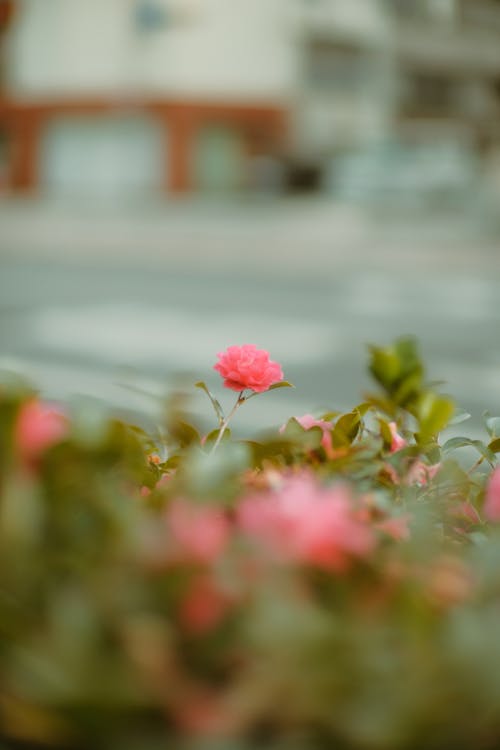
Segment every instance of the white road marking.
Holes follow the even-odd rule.
[[[427,280],[400,278],[396,276],[371,273],[358,276],[350,281],[348,290],[344,290],[347,309],[353,314],[383,317],[397,317],[410,315],[424,319],[439,316],[445,319],[453,319],[478,321],[490,319],[496,311],[494,302],[500,289],[499,285],[485,279],[469,278],[439,278]]]
[[[344,333],[330,323],[308,322],[297,319],[242,315],[233,309],[228,309],[227,315],[216,313],[204,316],[181,309],[140,306],[131,304],[109,303],[76,307],[53,307],[37,311],[32,320],[31,326],[37,341],[53,350],[97,356],[103,362],[133,365],[155,363],[179,371],[194,368],[206,371],[216,362],[216,354],[231,344],[253,343],[269,351],[272,359],[279,361],[286,371],[286,364],[304,363],[323,360],[333,352],[338,352],[348,345],[348,340]]]

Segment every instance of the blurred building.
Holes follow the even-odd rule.
[[[28,190],[39,186],[56,193],[99,191],[103,193],[153,191],[162,188],[176,193],[194,189],[232,189],[241,186],[250,174],[245,165],[255,157],[275,152],[284,141],[289,94],[294,78],[294,43],[286,28],[288,0],[77,0],[20,0],[14,4],[8,36],[4,40],[4,85],[0,111],[9,146],[9,183],[14,190]]]
[[[311,0],[304,4],[301,93],[295,100],[297,107],[292,121],[296,131],[295,149],[308,161],[314,161],[334,186],[354,198],[370,193],[397,195],[462,189],[493,161],[500,148],[500,2],[496,0]]]
[[[0,158],[4,162],[3,179],[11,191],[41,189],[57,194],[97,194],[204,191],[228,191],[261,186],[277,189],[281,182],[280,164],[286,168],[291,183],[298,186],[319,185],[341,155],[389,143],[450,144],[477,153],[488,153],[500,145],[500,2],[496,0],[16,0],[0,0],[0,21],[2,72],[0,80]]]

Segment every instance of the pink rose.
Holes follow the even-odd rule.
[[[167,525],[172,538],[175,556],[195,562],[210,563],[216,560],[221,554],[226,545],[230,533],[229,524],[222,510],[216,508],[199,506],[182,500],[175,500],[168,508],[166,515]]]
[[[487,519],[492,522],[500,522],[500,467],[497,467],[492,473],[487,484],[484,508],[484,514]]]
[[[343,570],[351,558],[365,556],[371,552],[375,544],[375,538],[370,528],[356,517],[356,511],[349,491],[346,487],[324,488],[307,474],[290,477],[279,491],[252,495],[243,500],[238,510],[238,523],[243,532],[258,541],[272,557],[290,562],[307,563],[326,569]]]
[[[67,420],[62,413],[37,400],[33,399],[23,404],[18,416],[15,431],[15,443],[22,460],[29,465],[35,463],[47,449],[64,438],[68,430]]]
[[[248,344],[241,346],[231,346],[224,352],[217,354],[219,361],[213,368],[224,378],[224,386],[235,391],[242,391],[246,389],[250,389],[258,393],[266,391],[274,384],[283,380],[283,373],[279,364],[270,360],[268,351],[258,349],[253,345]]]

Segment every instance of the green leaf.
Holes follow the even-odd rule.
[[[494,453],[500,453],[500,438],[495,438],[495,439],[491,441],[488,445],[488,449]]]
[[[382,412],[392,418],[396,417],[397,408],[395,404],[388,398],[374,394],[365,394],[365,398],[372,408]]]
[[[371,355],[371,359],[369,367],[370,371],[377,382],[383,386],[386,390],[390,390],[392,385],[396,381],[400,374],[400,363],[397,355],[392,349],[383,349],[372,346],[370,347]]]
[[[319,449],[320,448],[323,435],[323,430],[319,427],[313,427],[307,430],[302,427],[295,417],[288,420],[283,435],[284,438],[299,446],[306,451]]]
[[[485,421],[486,427],[490,436],[493,438],[500,437],[500,417],[487,417]]]
[[[386,447],[391,446],[392,442],[392,434],[388,422],[381,418],[377,419],[380,429],[380,433]]]
[[[448,424],[454,413],[455,409],[454,403],[451,399],[438,395],[431,391],[428,391],[421,394],[415,408],[415,415],[419,422],[419,442],[425,442],[440,433]]]
[[[252,454],[252,462],[254,466],[261,466],[264,460],[271,460],[281,462],[290,455],[293,449],[293,444],[283,439],[274,439],[263,442],[252,440],[246,440],[242,443],[249,448]]]
[[[362,402],[362,403],[356,406],[353,410],[353,411],[357,412],[363,417],[367,412],[373,408],[372,404],[368,402]]]
[[[394,392],[392,396],[393,399],[396,404],[403,406],[413,399],[417,396],[422,386],[422,370],[411,374],[403,379],[401,383]]]
[[[194,386],[204,391],[208,396],[212,404],[220,424],[224,421],[224,413],[222,408],[219,402],[211,392],[203,381],[198,381]]]
[[[440,463],[442,457],[441,448],[437,442],[431,442],[423,448],[422,453],[428,458],[429,462],[433,465]]]
[[[416,398],[422,388],[424,370],[419,355],[416,342],[413,338],[403,338],[398,340],[391,346],[384,348],[370,346],[371,358],[369,368],[372,374],[396,405],[405,407],[408,403]]]
[[[183,449],[194,443],[199,444],[201,439],[199,433],[193,426],[186,422],[178,420],[169,426],[169,431],[172,436],[179,444]]]
[[[485,445],[482,441],[478,440],[473,440],[472,443],[479,453],[489,462],[491,466],[495,466],[496,462],[496,458],[495,453],[491,451],[489,447]]]
[[[472,417],[468,412],[462,410],[458,410],[453,417],[449,422],[449,426],[454,426],[466,421]]]
[[[339,416],[340,416],[341,412],[337,411],[330,411],[323,414],[318,418],[322,420],[323,421],[327,422],[331,422],[334,420]]]
[[[287,381],[281,381],[279,382],[274,384],[269,387],[269,391],[282,388],[295,388],[295,386],[291,383]]]
[[[219,435],[220,431],[219,429],[214,429],[206,436],[203,442],[203,447],[206,449],[212,447],[216,441]],[[231,440],[231,430],[227,427],[221,439],[221,444]]]
[[[169,457],[167,461],[163,463],[163,468],[165,471],[169,471],[177,469],[181,464],[181,460],[182,462],[181,456],[177,455],[172,455],[174,456]]]
[[[339,418],[331,434],[332,438],[332,442],[335,447],[349,446],[353,441],[359,432],[361,421],[360,413],[355,411],[344,415]]]
[[[448,453],[451,451],[464,447],[472,447],[493,466],[495,465],[496,461],[495,453],[490,446],[486,446],[482,441],[469,439],[464,437],[455,437],[457,438],[452,438],[445,443],[442,449],[444,453]],[[499,442],[499,453],[500,451],[500,440]]]
[[[472,440],[468,438],[462,437],[457,437],[449,439],[443,446],[441,450],[445,453],[448,453],[456,449],[472,445]]]

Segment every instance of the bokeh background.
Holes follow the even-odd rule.
[[[445,379],[447,390],[479,421],[482,410],[500,411],[500,2],[496,0],[0,0],[0,368],[27,374],[49,398],[93,397],[121,411],[153,416],[158,404],[143,392],[161,394],[176,386],[178,374],[216,384],[215,353],[233,343],[255,343],[280,361],[297,390],[267,394],[238,415],[240,429],[280,423],[291,414],[351,406],[369,383],[363,372],[367,342],[386,343],[397,335],[414,334],[420,339],[432,379]]]

